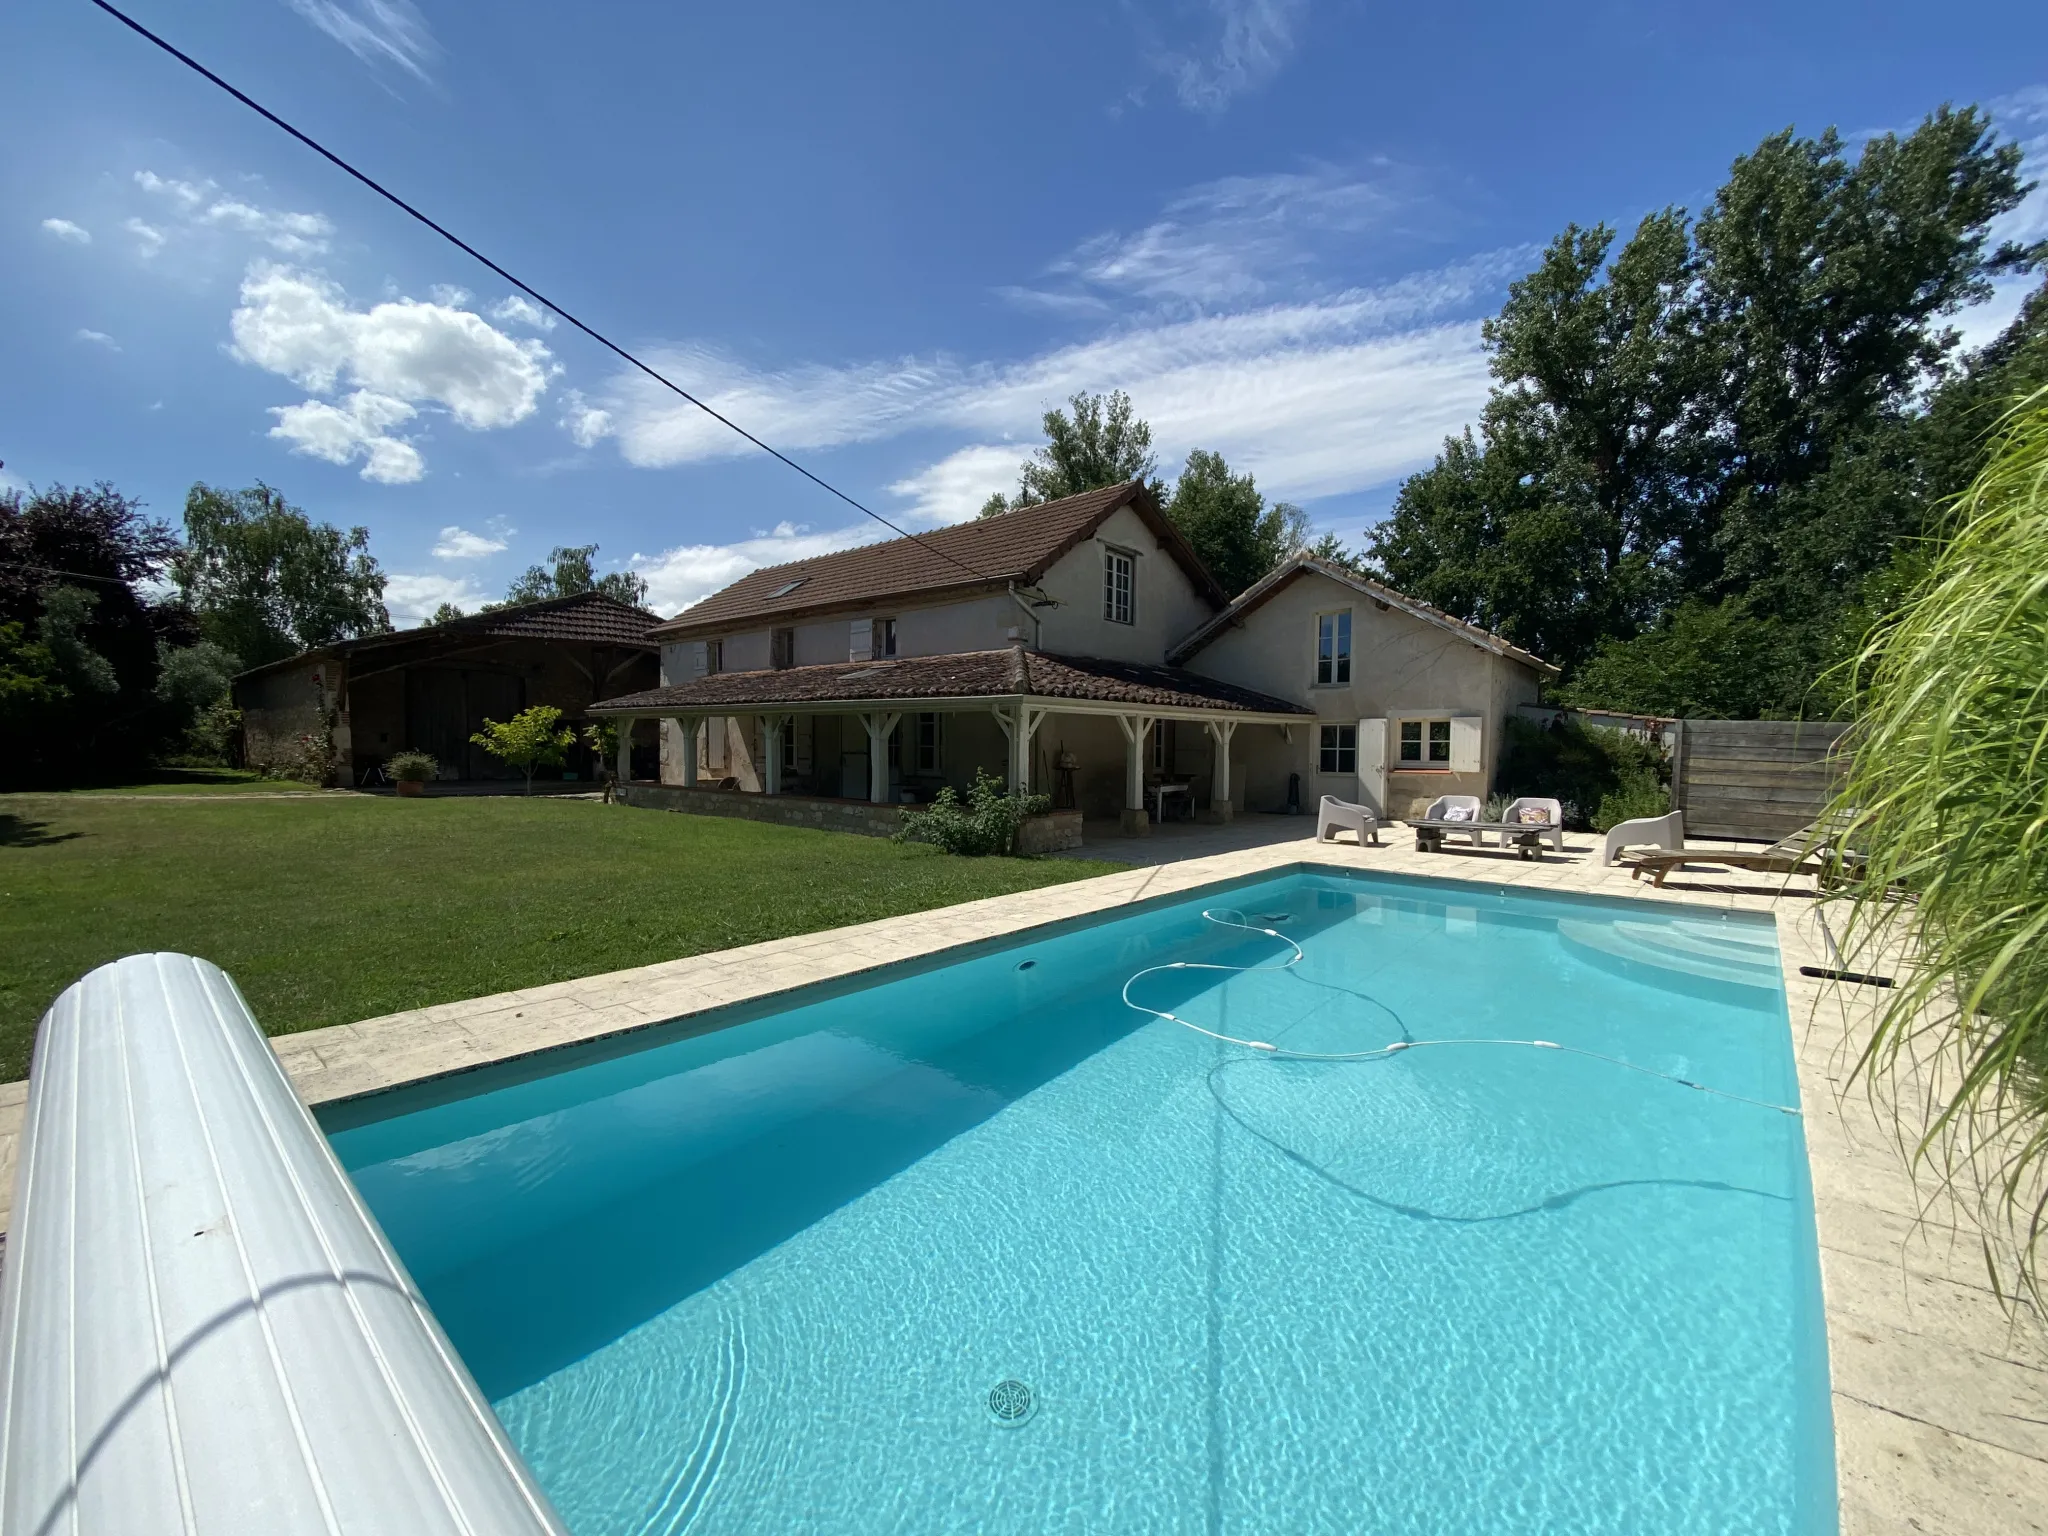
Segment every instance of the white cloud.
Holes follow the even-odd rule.
[[[387,575],[384,600],[396,628],[409,628],[424,624],[443,602],[452,603],[468,612],[474,612],[485,602],[492,600],[491,594],[476,586],[470,578],[430,573],[415,574],[393,572]]]
[[[155,255],[165,244],[166,238],[162,231],[138,218],[130,217],[123,226],[139,240],[139,254],[146,258]]]
[[[1280,71],[1294,51],[1298,25],[1307,10],[1307,0],[1208,0],[1208,9],[1216,27],[1212,41],[1199,50],[1171,51],[1155,59],[1155,67],[1171,79],[1181,102],[1189,110],[1211,114],[1223,112],[1235,97],[1263,86]]]
[[[114,338],[108,334],[97,330],[82,328],[75,332],[75,339],[101,346],[113,351],[121,350]]]
[[[46,232],[60,239],[81,244],[90,244],[92,239],[90,232],[83,227],[69,220],[53,217],[42,220],[40,227]]]
[[[448,307],[458,308],[468,305],[474,297],[471,291],[458,285],[448,284],[432,284],[429,289],[429,293],[435,302]]]
[[[436,559],[455,560],[480,558],[505,551],[509,546],[505,540],[478,533],[454,525],[443,528],[431,552]]]
[[[1524,253],[1508,252],[1325,299],[1125,326],[1016,364],[966,365],[944,358],[753,373],[707,348],[670,349],[652,360],[711,404],[779,447],[812,449],[891,437],[913,428],[949,427],[971,433],[984,446],[994,439],[1036,440],[1041,413],[1078,391],[1127,390],[1152,425],[1162,464],[1171,468],[1194,446],[1217,449],[1258,475],[1268,494],[1307,497],[1364,489],[1429,459],[1445,434],[1463,426],[1484,399],[1488,377],[1476,321],[1446,319],[1482,307]],[[652,468],[750,452],[744,441],[649,381],[621,374],[606,401],[621,452],[630,463]],[[927,515],[970,514],[993,485],[982,486],[999,450],[983,447],[980,458],[943,461],[900,484]]]
[[[553,330],[558,322],[553,314],[522,295],[515,294],[507,297],[488,311],[490,317],[503,323],[522,325],[532,329]]]
[[[214,183],[207,182],[204,188],[191,182],[160,177],[151,171],[143,170],[135,173],[134,181],[146,191],[169,198],[180,212],[187,214],[194,212],[214,188]]]
[[[464,427],[477,431],[509,426],[532,415],[550,379],[550,354],[539,341],[512,339],[471,311],[403,298],[355,311],[339,287],[318,273],[260,263],[249,268],[231,324],[236,353],[245,360],[284,376],[319,395],[345,384],[410,403],[442,405]]]
[[[1049,267],[1049,273],[1086,286],[1159,302],[1210,305],[1256,301],[1299,279],[1320,261],[1339,258],[1363,236],[1381,234],[1431,201],[1411,173],[1387,163],[1359,170],[1319,164],[1302,171],[1225,178],[1198,186],[1167,204],[1159,218],[1135,232],[1112,232],[1091,238]],[[1025,292],[1033,302],[1089,302],[1091,296]]]
[[[609,411],[590,405],[580,390],[570,389],[564,393],[564,412],[559,423],[579,447],[588,448],[614,432],[613,416]]]
[[[424,18],[409,0],[285,0],[293,10],[367,64],[392,63],[425,81],[428,67],[441,52]]]
[[[635,554],[627,565],[648,581],[648,608],[669,616],[713,593],[754,569],[833,552],[891,536],[879,524],[869,523],[822,533],[786,523],[732,544],[680,546],[652,556]]]
[[[980,444],[963,448],[888,487],[891,494],[912,502],[905,512],[907,518],[937,525],[958,522],[976,514],[992,492],[1013,490],[1021,464],[1029,457],[1030,448],[1017,444]]]
[[[261,208],[238,197],[222,195],[216,182],[195,182],[161,177],[145,169],[134,174],[135,183],[145,191],[165,201],[176,216],[190,227],[224,229],[256,238],[284,255],[302,256],[325,252],[334,227],[323,215]],[[161,231],[152,230],[153,248],[162,245],[166,238]],[[140,221],[131,220],[129,227],[134,230]]]
[[[418,412],[403,400],[361,389],[336,404],[311,399],[295,406],[270,408],[277,422],[268,435],[291,443],[293,451],[342,465],[361,457],[365,463],[360,473],[363,479],[389,484],[413,483],[424,476],[424,460],[409,441],[390,435],[390,429],[411,420]]]

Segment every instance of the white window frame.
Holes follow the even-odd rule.
[[[870,658],[877,660],[895,657],[898,653],[897,620],[893,617],[881,617],[871,620]]]
[[[1352,648],[1353,634],[1352,609],[1346,608],[1316,614],[1315,663],[1315,687],[1349,686],[1352,674]]]
[[[1171,739],[1172,721],[1163,719],[1154,721],[1151,736],[1151,765],[1154,772],[1165,774],[1172,770],[1173,753]]]
[[[940,772],[943,753],[941,715],[935,712],[921,712],[914,717],[916,738],[914,747],[915,771],[921,774],[936,774]]]
[[[1104,620],[1109,622],[1131,625],[1135,624],[1137,558],[1136,553],[1105,544]]]
[[[790,669],[796,665],[796,643],[797,633],[794,626],[777,626],[770,629],[770,668],[774,670]],[[786,636],[788,646],[784,650],[779,643]]]
[[[1483,771],[1484,718],[1478,715],[1440,708],[1402,712],[1390,718],[1389,733],[1393,754],[1388,770],[1395,773],[1468,774]],[[1414,730],[1418,757],[1410,758],[1405,755],[1409,731]]]
[[[1358,759],[1358,727],[1356,723],[1326,722],[1319,725],[1318,740],[1318,773],[1325,775],[1356,776]]]

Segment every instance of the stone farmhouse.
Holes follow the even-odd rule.
[[[1487,793],[1507,719],[1556,669],[1510,643],[1335,564],[1301,554],[1232,600],[1137,481],[928,533],[756,571],[650,631],[661,650],[661,685],[604,699],[589,712],[621,721],[622,792],[628,803],[871,831],[894,830],[894,807],[968,785],[978,767],[1052,798],[1055,812],[1115,819],[1126,835],[1141,835],[1162,815],[1227,820],[1244,810],[1312,809],[1323,793],[1364,802],[1385,816],[1408,816],[1443,792]],[[632,780],[628,755],[637,728],[643,744],[658,731],[660,781]]]

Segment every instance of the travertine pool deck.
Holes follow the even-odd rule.
[[[1495,889],[1554,890],[1770,912],[1777,917],[1816,1206],[1833,1398],[1842,1531],[1850,1536],[1881,1532],[2048,1533],[2048,1335],[2032,1311],[2008,1312],[1992,1290],[1969,1222],[1910,1178],[1896,1137],[1849,1072],[1872,1015],[1872,991],[1803,978],[1798,967],[1831,963],[1806,885],[1694,865],[1657,891],[1597,862],[1597,839],[1568,837],[1565,854],[1529,864],[1498,850],[1419,854],[1399,826],[1382,831],[1383,847],[1315,843],[1310,836],[1223,851],[1070,884],[277,1038],[273,1046],[308,1104],[330,1102],[746,1002],[1071,918],[1103,913],[1210,884],[1305,864],[1431,876]],[[26,1085],[0,1085],[0,1190],[11,1204],[14,1155]]]

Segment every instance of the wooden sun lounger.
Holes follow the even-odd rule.
[[[1824,872],[1831,844],[1829,835],[1818,822],[1805,827],[1765,849],[1753,851],[1699,849],[1649,852],[1622,856],[1632,867],[1632,878],[1640,879],[1648,872],[1654,886],[1662,887],[1668,874],[1690,862],[1763,873],[1790,875]]]

